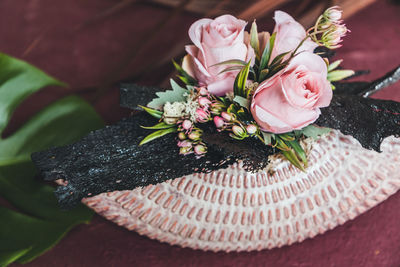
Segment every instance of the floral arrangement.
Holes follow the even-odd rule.
[[[277,148],[294,166],[304,171],[307,166],[307,156],[301,141],[309,137],[315,138],[329,132],[329,128],[319,127],[313,124],[321,113],[320,109],[330,105],[334,87],[331,82],[338,81],[353,75],[355,71],[349,70],[337,69],[342,60],[331,62],[316,51],[319,46],[334,49],[341,47],[341,43],[348,30],[341,20],[342,12],[337,6],[327,9],[317,20],[314,26],[306,30],[287,13],[276,10],[274,18],[276,23],[273,33],[259,32],[255,20],[251,26],[250,32],[244,31],[247,23],[230,15],[224,15],[213,19],[199,19],[189,28],[189,36],[193,44],[185,46],[187,54],[180,65],[173,61],[183,87],[171,79],[172,90],[157,93],[157,98],[141,108],[160,121],[153,126],[143,128],[155,130],[141,141],[141,146],[166,134],[177,133],[178,139],[177,144],[180,148],[180,154],[185,155],[193,153],[201,158],[207,151],[207,145],[202,139],[203,130],[201,125],[212,122],[218,132],[229,132],[230,137],[239,140],[247,138],[256,138],[266,145]]]
[[[74,144],[53,148],[32,154],[32,159],[45,180],[64,181],[54,192],[62,208],[72,208],[84,198],[107,192],[130,190],[197,173],[207,173],[228,168],[239,161],[246,172],[274,172],[274,158],[285,158],[300,172],[305,172],[308,166],[308,157],[312,140],[328,133],[332,129],[357,140],[363,148],[379,153],[382,142],[389,136],[400,136],[400,102],[368,98],[372,94],[400,79],[400,66],[375,81],[353,82],[339,80],[361,73],[340,68],[341,60],[329,61],[335,49],[339,48],[348,30],[341,20],[342,12],[338,7],[331,7],[324,12],[310,29],[306,30],[287,13],[275,11],[276,26],[272,33],[258,32],[256,22],[252,23],[249,33],[245,31],[246,22],[229,15],[221,16],[215,19],[200,19],[189,28],[189,36],[193,44],[186,46],[187,54],[180,64],[173,62],[178,72],[179,81],[171,80],[171,90],[142,86],[132,83],[120,84],[120,105],[137,112],[115,124],[110,125],[91,133]]]

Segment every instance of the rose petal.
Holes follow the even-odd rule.
[[[323,77],[327,77],[327,66],[325,62],[320,56],[310,52],[305,51],[299,54],[292,59],[289,64],[287,68],[287,69],[291,69],[301,65],[306,67],[309,71],[320,73]]]
[[[305,76],[300,78],[298,77],[299,73],[305,72],[308,70],[303,66],[299,66],[299,67],[293,70],[292,72],[284,74],[280,80],[281,82],[282,91],[288,103],[297,108],[309,109],[313,109],[315,104],[318,100],[319,96],[319,90],[318,86],[314,86],[314,88],[308,88],[308,82],[310,74],[308,73],[304,73]]]
[[[329,106],[333,96],[333,91],[329,81],[325,80],[322,84],[320,84],[321,95],[316,105],[320,107],[325,107]]]
[[[274,30],[276,37],[273,51],[271,57],[273,58],[282,53],[293,51],[306,36],[306,32],[302,25],[296,21],[288,14],[282,11],[275,11],[274,15],[274,19],[276,23]],[[313,52],[313,50],[319,45],[314,42],[308,39],[307,39],[298,50],[298,52],[307,51]],[[288,56],[285,57],[288,58]]]
[[[194,63],[193,59],[191,55],[185,55],[182,61],[182,69],[186,71],[190,76],[195,77],[195,73],[193,67]]]
[[[205,48],[206,61],[208,64],[207,68],[209,68],[210,73],[217,75],[221,69],[226,69],[227,65],[215,67],[210,67],[218,63],[233,59],[246,60],[247,53],[249,48],[243,43],[239,43],[229,47],[219,47],[213,48],[209,47]]]
[[[197,80],[201,82],[206,80],[211,76],[204,65],[205,64],[198,59],[200,59],[204,58],[201,56],[197,57],[195,56],[201,55],[201,51],[196,47],[192,45],[188,45],[187,47],[186,45],[186,50],[191,57],[192,59],[192,68],[194,76]]]
[[[266,131],[276,133],[282,133],[292,131],[292,127],[279,119],[275,116],[266,110],[257,105],[256,104],[253,110],[253,115],[256,121],[261,128]]]
[[[222,78],[223,79],[216,80],[212,82],[208,83],[208,87],[207,88],[210,93],[219,96],[223,96],[227,93],[233,90],[233,86],[235,78],[235,76],[231,75],[227,75]]]
[[[312,109],[303,109],[295,107],[288,102],[283,90],[281,81],[284,77],[278,76],[272,81],[267,81],[267,83],[261,83],[253,97],[252,106],[251,110],[254,118],[260,125],[267,123],[268,125],[273,124],[269,121],[265,121],[263,117],[257,117],[257,112],[255,112],[258,107],[267,112],[275,118],[291,127],[291,129],[300,129],[315,121],[319,117],[320,111],[318,108]],[[281,133],[287,131],[287,126],[283,127],[282,124],[273,125],[274,133]]]
[[[203,27],[212,22],[212,20],[211,19],[203,18],[193,23],[189,29],[188,33],[190,38],[194,45],[200,49],[201,49],[202,37]]]

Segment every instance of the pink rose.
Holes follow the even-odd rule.
[[[303,52],[293,58],[285,70],[260,84],[254,94],[251,106],[251,112],[255,120],[263,130],[274,133],[283,133],[302,128],[314,122],[320,116],[320,108],[328,106],[332,98],[332,90],[330,84],[327,79],[327,66],[321,57],[309,52]]]
[[[183,69],[198,80],[201,85],[206,85],[210,93],[221,96],[233,90],[233,84],[238,71],[232,71],[219,74],[219,72],[230,66],[212,66],[218,63],[229,60],[236,59],[245,61],[254,60],[254,51],[244,33],[244,29],[247,23],[230,15],[224,15],[213,19],[200,19],[191,26],[189,30],[189,36],[194,45],[190,45],[186,46],[187,56],[185,56],[182,65]]]
[[[276,37],[273,51],[271,57],[272,59],[278,55],[289,51],[293,51],[306,36],[306,32],[304,28],[301,24],[296,21],[288,14],[282,11],[275,11],[274,17],[276,24],[274,30]],[[308,38],[301,46],[298,50],[298,52],[307,51],[312,52],[319,45]]]

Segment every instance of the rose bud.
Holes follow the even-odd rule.
[[[225,121],[223,120],[224,119],[218,116],[215,116],[213,120],[214,120],[214,125],[215,123],[216,128],[221,128],[225,125]]]
[[[178,133],[178,138],[181,140],[185,140],[187,138],[185,133],[181,132]]]
[[[238,136],[240,137],[244,137],[246,134],[243,128],[237,125],[234,125],[232,128],[233,133]]]
[[[247,133],[251,134],[255,134],[257,131],[257,126],[253,124],[250,124],[246,126],[246,129]]]
[[[200,140],[201,134],[201,132],[199,131],[194,131],[192,132],[188,135],[189,139],[194,140],[192,141],[196,141]]]
[[[184,120],[182,123],[182,128],[186,130],[190,130],[191,129],[193,125],[191,121],[189,120]]]
[[[224,120],[228,122],[232,120],[232,118],[231,114],[230,114],[226,112],[222,112],[221,115]]]
[[[192,152],[192,148],[190,147],[181,147],[179,153],[179,154],[184,155],[190,154]]]
[[[209,106],[211,103],[211,101],[206,97],[200,97],[198,100],[200,106],[205,107],[205,106]]]
[[[209,114],[207,112],[200,108],[199,107],[196,111],[196,118],[198,122],[207,122],[209,119]]]
[[[207,150],[206,146],[202,145],[198,144],[200,145],[196,145],[194,148],[194,150],[195,154],[200,155],[202,155],[206,153],[207,151]]]

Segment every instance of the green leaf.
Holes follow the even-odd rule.
[[[248,63],[247,62],[242,60],[236,59],[230,59],[232,60],[228,60],[220,62],[210,66],[211,67],[219,66],[224,65],[237,65],[244,66]]]
[[[237,103],[241,106],[249,110],[250,100],[246,98],[239,96],[235,96],[233,99],[233,101]]]
[[[269,72],[269,69],[265,69],[261,71],[259,77],[258,81],[259,83],[263,81],[268,77],[270,76],[268,76]]]
[[[162,118],[163,112],[158,110],[154,109],[139,105],[139,107],[140,107],[146,112],[152,116],[158,119],[161,119]]]
[[[181,102],[186,101],[186,95],[189,91],[187,89],[183,88],[176,83],[173,79],[170,79],[172,90],[167,90],[164,92],[160,92],[156,93],[157,97],[157,98],[153,99],[147,106],[154,109],[161,109],[164,105],[165,103],[170,102]]]
[[[246,138],[246,136],[238,136],[232,133],[230,133],[229,136],[234,139],[237,140],[242,140]]]
[[[259,72],[266,68],[269,62],[273,49],[276,36],[276,33],[273,33],[270,38],[269,41],[264,49],[263,53],[261,57]]]
[[[166,124],[165,122],[161,122],[153,126],[141,126],[141,128],[148,129],[166,129],[171,128],[177,125],[173,124]]]
[[[174,66],[180,75],[181,76],[178,76],[185,84],[194,86],[198,84],[198,81],[190,75],[178,64],[177,64],[175,60],[172,60]]]
[[[332,82],[339,81],[354,75],[356,73],[352,70],[334,70],[330,72],[328,72],[327,79]]]
[[[305,172],[305,168],[304,167],[296,155],[292,150],[287,150],[289,151],[282,151],[282,153],[285,157],[285,158],[289,160],[289,162],[293,164],[296,167],[302,171]]]
[[[171,133],[177,132],[177,128],[175,126],[174,128],[170,128],[156,131],[150,134],[143,139],[139,144],[140,146],[145,144],[151,141],[168,134]]]
[[[27,248],[25,249],[21,249],[6,251],[7,250],[1,251],[0,252],[0,267],[6,266],[12,263],[22,256],[28,252],[31,248]]]
[[[250,43],[255,52],[257,58],[259,59],[259,44],[258,33],[256,21],[254,20],[251,27],[250,34]]]
[[[90,131],[103,126],[103,122],[91,106],[80,98],[71,96],[53,103],[42,110],[35,115],[16,131],[6,138],[0,138],[0,197],[6,201],[14,208],[13,210],[0,206],[0,266],[6,266],[13,262],[25,263],[42,254],[53,246],[75,225],[89,222],[93,213],[82,205],[68,212],[60,210],[53,192],[54,188],[45,184],[34,178],[36,174],[36,169],[30,158],[31,153],[46,149],[50,147],[68,144],[79,139]],[[0,107],[6,114],[0,114],[3,122],[7,123],[10,115],[22,100],[41,88],[50,85],[64,85],[25,62],[0,54],[0,63],[2,67],[0,74],[0,93],[3,97],[0,101]],[[1,129],[5,128],[7,124],[3,124]]]
[[[234,84],[234,95],[242,96],[243,97],[247,98],[246,88],[246,84],[249,73],[250,68],[250,64],[251,62],[249,61],[238,74],[236,77]]]
[[[270,65],[272,69],[273,68],[277,66],[274,65],[281,65],[283,62],[282,61],[284,57],[290,53],[290,50],[289,52],[285,52],[278,55],[273,59]],[[286,63],[285,65],[287,65]]]
[[[296,155],[299,159],[304,165],[304,166],[306,169],[308,165],[307,156],[304,150],[300,144],[299,144],[297,140],[293,140],[295,141],[289,141],[288,143],[293,149]]]
[[[291,141],[295,140],[295,138],[293,134],[289,133],[284,133],[282,134],[276,135],[280,137],[279,138],[285,141]]]
[[[232,67],[228,67],[219,72],[218,74],[221,74],[226,72],[240,70],[244,68],[241,66],[230,66]]]
[[[323,127],[319,127],[315,125],[309,125],[299,131],[298,132],[302,133],[304,136],[313,138],[314,140],[318,139],[319,136],[329,133],[331,130],[330,128]]]
[[[272,140],[275,136],[274,134],[261,131],[262,136],[263,134],[264,143],[267,145],[271,145],[272,141]]]
[[[0,196],[4,198],[16,208],[17,212],[11,212],[0,211],[0,253],[11,248],[17,251],[31,247],[25,254],[18,258],[18,262],[27,262],[43,253],[58,242],[64,234],[75,225],[89,222],[93,213],[82,205],[69,212],[61,211],[54,196],[53,188],[34,179],[36,171],[30,159],[30,154],[56,145],[62,145],[76,141],[91,130],[97,129],[103,125],[102,121],[91,107],[84,101],[77,97],[67,97],[52,104],[41,111],[9,137],[0,141]]]
[[[32,66],[25,62],[1,53],[0,54],[0,133],[4,130],[12,114],[18,105],[31,94],[44,87],[51,86],[66,86],[65,84],[47,75],[42,71]]]
[[[287,143],[286,145],[286,142],[282,139],[278,136],[280,135],[276,135],[275,138],[275,140],[276,144],[274,146],[279,149],[283,151],[287,151],[291,150],[291,149]]]
[[[328,72],[329,72],[337,68],[343,61],[342,59],[338,60],[337,60],[329,64],[328,68]]]

